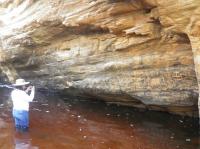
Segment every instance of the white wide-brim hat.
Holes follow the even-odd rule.
[[[14,85],[13,83],[13,86],[21,86],[29,84],[31,82],[27,82],[23,79],[17,79]]]

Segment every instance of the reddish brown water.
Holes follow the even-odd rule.
[[[19,133],[15,132],[13,121],[11,114],[11,107],[5,102],[1,101],[0,110],[0,149],[77,149],[200,149],[199,143],[200,141],[198,134],[197,120],[192,119],[188,119],[170,115],[165,113],[151,112],[138,112],[130,108],[105,105],[105,103],[84,101],[68,101],[64,102],[57,97],[44,97],[48,100],[43,100],[43,102],[32,102],[30,109],[30,130],[26,133]]]

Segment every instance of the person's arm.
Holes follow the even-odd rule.
[[[35,93],[35,87],[33,86],[31,90],[30,99],[32,101],[33,101]]]
[[[27,102],[32,102],[34,98],[35,92],[35,88],[34,85],[31,89],[31,94],[29,96],[26,92],[27,98],[25,98],[29,101]]]
[[[11,93],[11,99],[13,102],[14,98],[15,94],[14,96],[15,91],[14,89]]]

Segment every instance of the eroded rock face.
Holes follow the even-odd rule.
[[[178,114],[194,116],[197,114],[197,107],[199,90],[198,86],[200,78],[200,65],[199,61],[200,51],[200,38],[199,25],[200,1],[194,0],[175,1],[169,0],[70,0],[16,0],[12,1],[8,0],[1,3],[0,20],[0,34],[2,47],[0,53],[1,70],[11,82],[17,77],[21,77],[32,81],[39,88],[51,88],[60,90],[67,95],[73,95],[79,97],[85,98],[101,99],[110,102],[132,106],[170,112]]]

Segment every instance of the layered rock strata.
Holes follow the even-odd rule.
[[[196,116],[198,103],[200,76],[200,25],[199,21],[200,13],[200,1],[194,0],[186,0],[182,1],[172,0],[78,0],[7,0],[0,3],[1,8],[0,13],[0,35],[1,39],[0,64],[2,76],[6,75],[8,80],[12,81],[18,77],[24,78],[33,82],[38,88],[55,89],[59,90],[66,95],[72,95],[81,98],[101,99],[109,102],[142,108],[169,112],[183,115]]]

